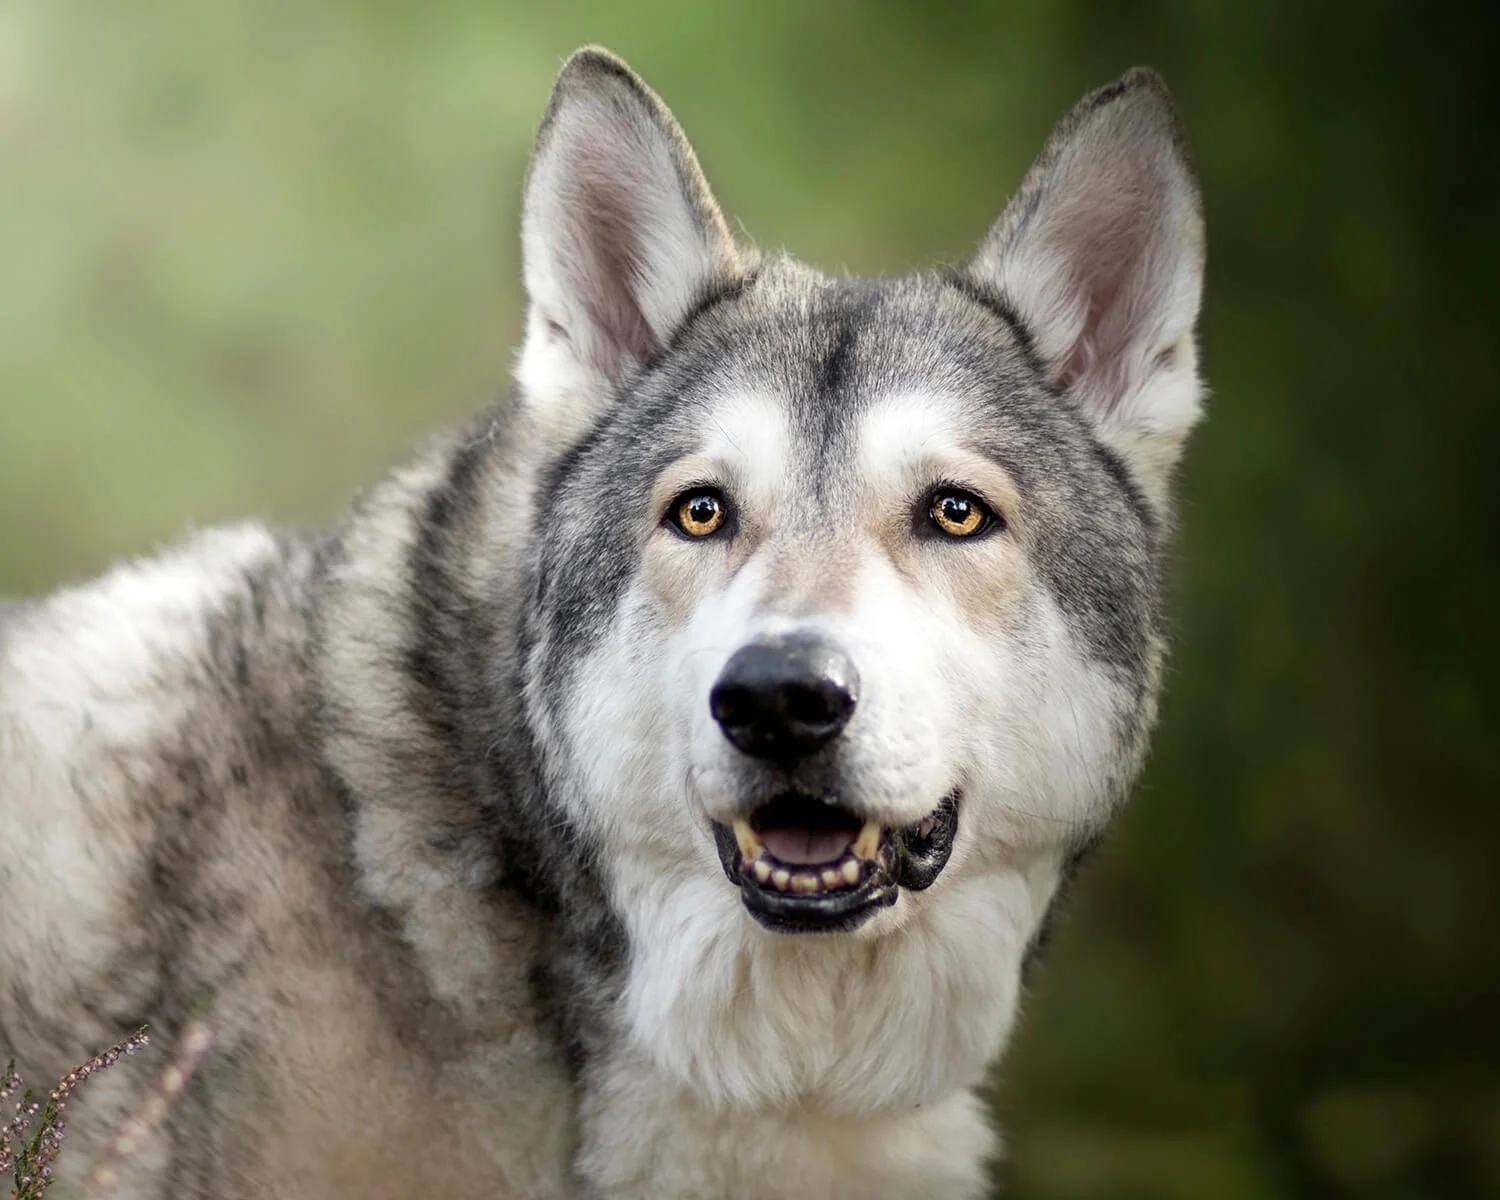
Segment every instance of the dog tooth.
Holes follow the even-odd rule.
[[[829,867],[822,870],[822,883],[827,888],[836,888],[840,885],[842,877],[839,870],[835,868]]]
[[[791,877],[791,887],[794,892],[805,894],[816,893],[819,889],[819,881],[815,874],[808,872],[799,872]]]
[[[852,886],[858,882],[861,870],[859,862],[853,858],[846,858],[838,869],[844,884]]]
[[[778,890],[787,891],[791,878],[791,873],[785,868],[777,868],[773,872],[771,877],[773,884]]]
[[[751,862],[758,858],[764,850],[764,846],[751,827],[748,821],[743,819],[733,821],[733,831],[744,861]]]
[[[762,859],[758,859],[751,864],[751,868],[756,879],[760,884],[766,884],[771,878],[773,870],[769,862]]]
[[[881,829],[878,823],[871,821],[866,821],[851,849],[858,858],[868,861],[875,861],[878,853],[881,835]]]

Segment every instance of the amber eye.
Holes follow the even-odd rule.
[[[953,538],[964,538],[971,537],[987,529],[994,519],[992,513],[984,503],[970,493],[955,489],[942,489],[933,495],[930,510],[931,521],[942,533]]]
[[[722,496],[716,491],[708,489],[697,489],[683,494],[673,504],[669,514],[675,526],[686,535],[695,538],[707,537],[719,531],[724,524],[727,516],[727,506]]]

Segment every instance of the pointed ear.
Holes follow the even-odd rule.
[[[1159,75],[1140,68],[1086,97],[1056,128],[1021,188],[966,270],[978,284],[1005,300],[1028,328],[1052,384],[1093,421],[1101,438],[1121,455],[1141,488],[1159,509],[1166,503],[1171,471],[1200,407],[1193,330],[1199,308],[1204,257],[1201,201],[1170,96]]]
[[[676,326],[703,298],[741,274],[738,252],[684,136],[665,106],[622,61],[600,48],[575,52],[562,69],[536,142],[527,180],[522,221],[524,281],[530,304],[525,342],[517,370],[523,395],[547,426],[564,435],[576,432],[593,417],[620,379],[658,352]]]

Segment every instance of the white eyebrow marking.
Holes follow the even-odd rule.
[[[709,418],[713,431],[699,452],[702,457],[741,461],[747,464],[765,467],[778,474],[784,469],[789,455],[789,433],[785,403],[773,397],[758,393],[742,393],[711,407]]]
[[[861,473],[879,489],[893,491],[906,486],[925,464],[938,459],[968,456],[952,433],[961,417],[956,402],[938,395],[924,394],[901,394],[877,403],[867,411],[860,423],[858,453]]]

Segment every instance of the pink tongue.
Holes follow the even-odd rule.
[[[759,835],[762,842],[775,858],[787,864],[804,865],[836,862],[853,843],[856,835],[847,831],[829,830],[812,830],[792,828],[778,828],[761,831]]]

